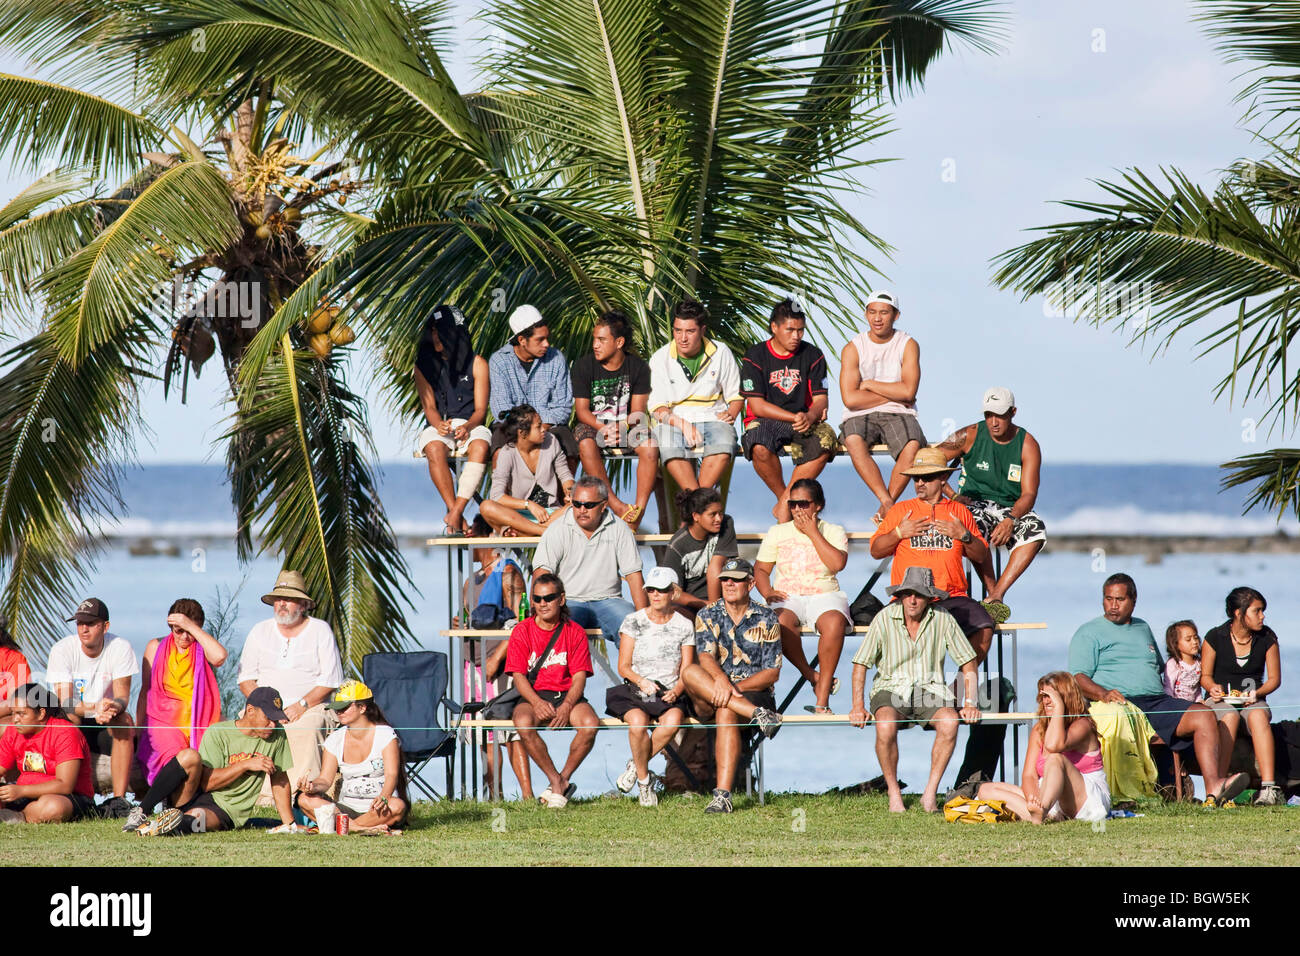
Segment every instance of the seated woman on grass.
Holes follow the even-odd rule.
[[[1038,682],[1038,721],[1030,732],[1021,786],[996,782],[981,784],[978,799],[1004,801],[1017,816],[1037,824],[1074,819],[1093,821],[1106,819],[1111,807],[1110,789],[1103,766],[1100,738],[1093,721],[1087,714],[1087,702],[1073,675],[1059,670],[1041,677]]]
[[[356,828],[397,827],[404,821],[408,807],[405,772],[398,737],[374,700],[371,690],[360,681],[350,680],[338,688],[326,706],[335,712],[342,727],[326,738],[319,777],[311,781],[304,776],[299,782],[298,807],[314,820],[316,810],[332,801],[324,795],[332,785],[336,772],[342,774],[342,784],[336,804],[340,813],[347,813]]]
[[[204,629],[205,612],[197,600],[182,598],[171,604],[166,621],[170,633],[147,644],[141,665],[141,691],[138,697],[136,719],[141,731],[138,739],[136,756],[143,768],[146,781],[153,785],[160,770],[182,750],[199,748],[205,731],[212,724],[221,720],[221,696],[215,672],[227,659],[228,653],[221,643]]]
[[[615,782],[619,790],[627,794],[636,785],[639,789],[639,804],[644,807],[656,806],[659,800],[652,787],[648,762],[671,742],[691,710],[681,671],[694,663],[694,627],[688,618],[674,610],[672,596],[677,587],[677,573],[667,567],[655,566],[646,576],[644,584],[649,606],[627,616],[620,627],[618,672],[624,683],[606,690],[606,713],[626,721],[629,726],[629,741],[632,757]],[[657,722],[652,733],[649,729],[651,722]]]
[[[1254,802],[1258,805],[1276,805],[1283,802],[1283,794],[1275,779],[1275,744],[1270,724],[1271,713],[1265,699],[1280,686],[1280,654],[1277,636],[1264,622],[1266,600],[1260,592],[1248,587],[1237,587],[1228,594],[1224,605],[1229,620],[1207,632],[1201,651],[1201,685],[1208,695],[1206,703],[1217,714],[1220,737],[1220,774],[1226,776],[1237,735],[1244,721],[1251,739],[1262,783]]]
[[[793,482],[787,503],[793,519],[771,527],[762,540],[754,567],[757,588],[769,606],[779,612],[784,657],[814,686],[817,705],[807,708],[818,714],[830,714],[829,697],[838,688],[834,673],[842,651],[847,626],[851,624],[848,598],[835,577],[847,565],[847,536],[844,527],[819,520],[826,501],[819,481],[805,477]],[[812,669],[803,651],[801,627],[815,625],[818,636],[818,669]]]
[[[675,572],[680,582],[680,588],[675,592],[674,607],[692,620],[700,608],[721,598],[721,583],[718,575],[726,559],[739,556],[733,519],[724,513],[720,494],[715,488],[708,487],[681,491],[675,500],[683,525],[670,540],[663,559],[664,566]]]
[[[532,406],[523,404],[509,410],[501,421],[508,440],[498,456],[494,469],[489,500],[482,503],[479,511],[491,525],[505,536],[524,535],[540,535],[551,522],[562,516],[574,480],[560,443],[544,429],[540,416]]]

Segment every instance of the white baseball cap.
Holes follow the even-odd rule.
[[[880,302],[891,306],[897,311],[901,311],[898,298],[893,292],[886,290],[874,290],[871,294],[864,306],[864,308],[875,302]]]
[[[669,589],[679,584],[677,572],[670,568],[663,566],[655,566],[646,573],[644,584],[646,588]]]
[[[985,392],[983,398],[983,411],[999,415],[1007,414],[1015,405],[1015,398],[1012,392],[1004,387],[992,387]]]
[[[539,310],[533,305],[526,304],[518,307],[512,312],[508,319],[508,324],[512,334],[517,335],[534,326],[545,321]]]

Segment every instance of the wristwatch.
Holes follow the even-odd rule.
[[[305,709],[309,706],[304,696],[297,701],[299,705]]]
[[[969,544],[973,540],[973,536],[967,528],[964,532],[959,541],[964,544]]]

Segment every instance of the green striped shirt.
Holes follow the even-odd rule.
[[[884,691],[903,696],[918,688],[930,694],[952,699],[944,674],[944,658],[946,653],[958,667],[976,658],[975,652],[952,616],[944,610],[930,607],[922,618],[916,639],[910,636],[904,620],[904,610],[900,602],[894,600],[875,616],[853,660],[854,664],[878,668],[869,695]]]

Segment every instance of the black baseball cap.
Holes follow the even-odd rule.
[[[719,578],[723,578],[743,580],[754,576],[754,571],[750,562],[742,558],[734,557],[725,562],[722,569],[719,573]]]
[[[90,623],[109,620],[109,612],[107,606],[102,600],[92,597],[84,600],[78,605],[73,615],[65,620],[69,622]]]
[[[288,717],[283,710],[283,703],[280,693],[274,688],[263,686],[255,689],[248,697],[247,704],[258,708],[268,718],[277,722],[288,721]]]

